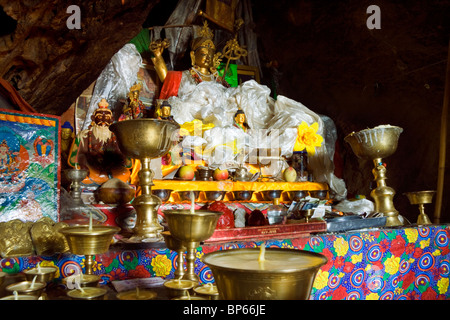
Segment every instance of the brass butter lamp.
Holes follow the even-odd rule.
[[[107,252],[109,249],[113,236],[120,231],[120,227],[100,225],[92,225],[92,221],[89,225],[81,225],[71,226],[61,229],[60,231],[67,239],[71,253],[78,255],[85,255],[85,273],[89,275],[94,274],[92,269],[94,264],[93,255],[100,254]]]
[[[417,220],[417,224],[420,225],[427,225],[432,224],[430,219],[426,213],[425,212],[424,205],[427,204],[432,203],[432,201],[433,197],[436,192],[437,191],[428,190],[427,191],[423,191],[409,192],[405,193],[411,205],[418,205],[419,209],[419,215]]]
[[[177,141],[176,130],[180,128],[176,123],[164,120],[142,118],[117,122],[111,125],[110,129],[116,136],[119,147],[122,153],[131,158],[140,160],[141,164],[141,168],[138,174],[139,182],[142,191],[140,195],[133,200],[132,205],[136,211],[136,223],[133,229],[134,234],[130,240],[143,241],[162,241],[164,236],[160,235],[164,228],[159,223],[157,217],[157,210],[162,202],[160,198],[152,194],[151,188],[154,184],[153,181],[154,173],[150,168],[150,163],[151,159],[158,158],[164,155],[169,151],[173,141]]]
[[[215,230],[218,220],[222,214],[221,212],[210,211],[206,210],[195,210],[194,212],[190,210],[164,210],[164,214],[170,231],[171,236],[179,240],[187,250],[186,259],[186,272],[182,277],[183,280],[189,280],[198,284],[199,280],[199,276],[195,272],[195,253],[196,249],[200,244],[200,242],[204,241],[211,237]]]
[[[399,212],[394,208],[393,199],[395,194],[395,190],[386,184],[386,168],[383,163],[383,159],[391,155],[396,151],[399,137],[403,130],[402,128],[396,126],[386,125],[381,125],[371,129],[365,129],[358,132],[354,132],[346,136],[344,140],[349,143],[353,151],[358,158],[372,160],[374,165],[372,172],[378,187],[371,191],[371,196],[375,201],[375,211],[381,213],[387,217],[386,222],[386,226],[399,226],[403,225],[399,218]]]

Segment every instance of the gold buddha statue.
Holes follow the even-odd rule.
[[[227,82],[220,77],[217,71],[217,67],[221,64],[221,53],[216,53],[216,48],[213,41],[213,34],[206,21],[197,36],[193,40],[191,44],[191,50],[190,54],[192,66],[189,70],[183,71],[168,71],[166,65],[162,56],[164,49],[168,47],[169,43],[167,39],[162,40],[160,39],[152,42],[149,47],[154,56],[152,59],[157,73],[160,79],[163,83],[159,99],[166,99],[172,96],[177,96],[180,89],[187,81],[194,85],[204,81],[215,81],[227,87],[229,86]]]

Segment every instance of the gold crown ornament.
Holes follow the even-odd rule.
[[[195,51],[201,48],[205,48],[213,50],[215,50],[215,46],[212,40],[214,35],[212,31],[208,26],[207,21],[204,21],[203,27],[201,29],[199,33],[199,36],[195,37],[191,45],[192,50]]]

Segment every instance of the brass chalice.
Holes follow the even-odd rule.
[[[183,280],[190,280],[198,284],[200,278],[194,273],[195,261],[195,251],[202,241],[204,241],[211,237],[216,228],[217,222],[222,213],[213,211],[203,210],[196,210],[192,212],[189,210],[165,210],[164,214],[172,237],[180,240],[183,245],[187,249],[186,260],[187,269],[185,274],[182,277]]]
[[[431,220],[430,219],[427,215],[424,210],[424,204],[427,204],[432,203],[432,199],[436,191],[432,191],[428,190],[428,191],[407,192],[405,194],[412,205],[418,205],[419,207],[419,212],[420,212],[417,220],[417,224],[420,225],[426,225],[431,224]]]
[[[394,189],[386,185],[386,168],[383,163],[382,159],[391,155],[396,151],[399,137],[403,130],[402,128],[396,126],[386,125],[381,125],[374,128],[351,133],[343,139],[350,144],[353,151],[358,158],[372,160],[374,165],[372,172],[377,183],[377,187],[371,191],[371,195],[375,202],[375,211],[381,213],[387,217],[386,222],[386,226],[398,226],[403,225],[399,218],[399,212],[394,208],[393,200],[395,193]]]
[[[173,141],[177,141],[176,129],[179,129],[179,125],[170,121],[142,118],[117,122],[111,125],[110,129],[116,136],[119,147],[122,153],[131,158],[140,160],[142,167],[138,174],[142,193],[133,200],[132,204],[136,211],[136,223],[133,229],[134,236],[132,238],[136,240],[157,241],[162,241],[163,237],[161,234],[163,228],[157,220],[157,210],[162,202],[160,198],[152,194],[151,187],[154,185],[153,180],[154,173],[150,168],[150,163],[151,159],[158,158],[164,155],[169,151]]]
[[[70,169],[64,170],[64,172],[68,180],[71,181],[70,190],[69,194],[72,196],[74,203],[78,205],[82,205],[84,204],[81,198],[81,183],[87,176],[89,172],[89,171],[85,169],[73,168],[75,169]]]

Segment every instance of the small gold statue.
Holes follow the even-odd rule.
[[[240,128],[241,129],[245,132],[247,132],[248,128],[248,126],[246,122],[246,118],[245,114],[243,110],[240,109],[235,113],[234,118],[234,127]]]
[[[159,108],[159,112],[158,119],[161,120],[166,120],[175,122],[175,121],[171,115],[171,106],[167,101],[163,101],[163,102]]]
[[[168,71],[162,56],[164,49],[168,47],[169,43],[167,39],[162,40],[160,39],[152,42],[149,47],[154,56],[152,59],[157,73],[163,84],[159,99],[166,99],[172,96],[177,96],[178,90],[183,77],[190,76],[190,80],[195,84],[205,81],[215,81],[229,88],[229,84],[218,75],[217,68],[221,62],[222,53],[216,53],[216,48],[213,42],[213,32],[209,28],[206,20],[198,35],[193,40],[191,44],[191,50],[190,54],[192,66],[190,69],[184,72],[178,71]]]
[[[124,106],[123,110],[123,114],[119,117],[119,121],[133,119],[142,118],[145,107],[143,103],[139,98],[140,92],[142,89],[142,83],[135,83],[130,89],[128,94],[128,98],[127,105]]]

